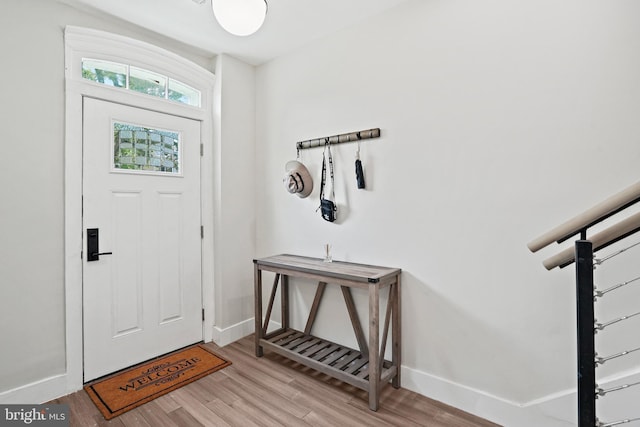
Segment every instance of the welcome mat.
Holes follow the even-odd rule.
[[[85,385],[84,389],[104,416],[108,420],[156,398],[216,371],[230,365],[232,363],[219,357],[202,345],[196,345],[123,371],[106,378]]]

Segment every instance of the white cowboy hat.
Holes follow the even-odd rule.
[[[285,167],[286,173],[283,179],[284,186],[289,193],[296,194],[301,198],[309,196],[313,188],[313,181],[311,176],[305,165],[298,161],[288,161]]]

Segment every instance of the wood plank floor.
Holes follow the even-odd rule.
[[[497,425],[405,389],[395,389],[389,384],[384,387],[378,412],[369,411],[366,392],[267,351],[263,358],[255,358],[253,336],[249,336],[222,348],[212,343],[207,346],[234,364],[224,369],[174,391],[111,420],[106,421],[83,390],[53,401],[70,405],[70,425],[81,427],[95,426],[128,427],[273,426],[380,426],[485,427]]]

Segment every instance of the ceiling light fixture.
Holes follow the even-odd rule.
[[[230,33],[239,36],[247,36],[256,32],[263,25],[266,15],[268,6],[266,0],[212,0],[212,6],[215,17],[221,26]]]

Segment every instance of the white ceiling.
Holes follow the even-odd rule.
[[[314,40],[354,24],[370,16],[378,14],[407,0],[268,0],[268,11],[265,23],[261,29],[253,35],[245,37],[236,37],[225,32],[216,22],[211,7],[211,0],[206,0],[202,5],[192,0],[59,0],[65,3],[95,10],[115,16],[145,28],[207,51],[214,54],[226,53],[252,64],[257,65],[301,47]]]

